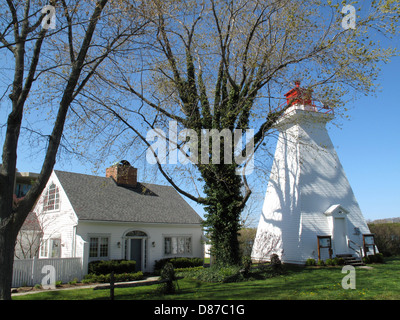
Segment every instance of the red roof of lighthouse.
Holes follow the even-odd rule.
[[[287,100],[287,105],[298,104],[307,105],[311,105],[312,103],[311,91],[300,87],[300,81],[295,81],[295,83],[296,87],[295,87],[285,94],[285,96]]]

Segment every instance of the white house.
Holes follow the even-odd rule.
[[[252,258],[256,260],[269,260],[271,254],[277,254],[283,262],[301,264],[310,258],[324,260],[330,257],[341,256],[359,257],[375,251],[374,240],[370,232],[326,129],[326,123],[333,119],[332,109],[318,108],[312,103],[310,95],[300,88],[297,81],[296,87],[286,94],[288,107],[276,125],[279,135],[262,211],[252,252]]]
[[[87,265],[90,261],[112,259],[136,260],[136,269],[146,272],[153,271],[155,260],[171,257],[203,257],[203,252],[201,219],[186,201],[171,187],[137,182],[137,169],[132,167],[125,160],[107,169],[105,177],[96,176],[59,171],[53,171],[43,192],[33,211],[41,215],[44,222],[43,237],[38,258],[57,258],[82,257],[83,269],[87,273]]]

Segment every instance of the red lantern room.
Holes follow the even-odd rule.
[[[296,87],[292,89],[288,92],[285,95],[285,96],[287,100],[287,105],[299,104],[304,105],[312,105],[311,99],[312,101],[311,90],[300,88],[300,81],[295,81],[295,83]]]

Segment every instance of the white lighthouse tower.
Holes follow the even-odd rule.
[[[323,260],[337,256],[357,258],[375,252],[374,240],[365,221],[327,131],[326,123],[333,119],[333,112],[329,109],[316,107],[312,102],[311,97],[296,81],[296,86],[286,94],[288,108],[275,126],[280,132],[262,211],[252,252],[252,259],[262,261],[269,260],[272,254],[277,254],[283,262],[301,264],[310,258]]]

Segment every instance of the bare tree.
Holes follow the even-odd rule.
[[[138,14],[140,4],[132,1],[84,0],[69,1],[61,0],[51,0],[48,7],[44,8],[45,2],[37,0],[16,1],[12,0],[1,0],[0,5],[0,48],[3,52],[4,62],[13,60],[12,72],[2,73],[3,83],[9,83],[2,96],[3,104],[7,93],[11,106],[5,129],[0,177],[0,299],[10,299],[14,251],[17,235],[28,214],[44,188],[50,175],[56,160],[56,155],[62,139],[64,126],[71,106],[92,80],[97,69],[109,59],[115,59],[129,48],[128,42],[134,36],[142,33],[142,29],[145,24]],[[44,140],[43,164],[37,180],[23,199],[13,203],[14,183],[16,171],[18,145],[24,136],[19,134],[24,128],[30,132],[34,132],[36,137]],[[36,127],[24,118],[24,112],[34,111],[33,107],[37,107],[36,115],[41,120]],[[44,124],[49,122],[50,132]]]

